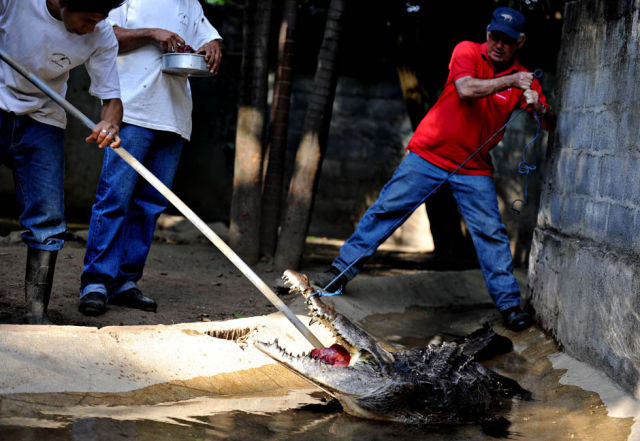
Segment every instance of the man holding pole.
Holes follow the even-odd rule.
[[[531,73],[517,60],[516,53],[525,43],[525,17],[513,8],[499,7],[493,12],[484,43],[464,41],[455,46],[449,66],[449,75],[440,98],[420,123],[408,145],[408,154],[382,190],[376,202],[368,209],[328,270],[313,277],[315,284],[332,292],[356,276],[366,259],[374,253],[378,245],[398,227],[408,214],[445,182],[449,185],[472,238],[488,291],[508,328],[517,332],[527,328],[532,324],[531,316],[520,308],[521,298],[518,282],[513,274],[513,262],[506,229],[502,222],[493,177],[493,168],[489,152],[502,139],[504,126],[515,109],[526,108],[539,119],[542,130],[554,130],[557,120],[541,91],[541,86]]]
[[[28,230],[21,236],[27,245],[27,262],[25,278],[26,322],[32,324],[52,324],[47,315],[57,253],[63,247],[66,228],[63,197],[65,112],[53,100],[7,64],[0,63],[0,161],[13,170],[16,191],[21,211],[20,222]],[[101,120],[93,128],[86,141],[98,143],[99,147],[117,147],[121,144],[118,134],[122,116],[122,108],[116,64],[117,42],[111,27],[104,21],[110,10],[121,4],[123,0],[97,0],[90,2],[82,0],[0,0],[0,46],[5,52],[43,80],[50,88],[62,95],[66,92],[69,70],[84,63],[91,79],[90,93],[102,100]]]

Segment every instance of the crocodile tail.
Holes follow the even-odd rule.
[[[508,338],[498,334],[494,331],[488,323],[485,323],[482,328],[478,329],[467,336],[459,343],[465,355],[471,357],[476,361],[486,360],[505,353],[513,351],[513,342]]]

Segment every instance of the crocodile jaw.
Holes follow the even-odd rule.
[[[358,364],[377,364],[376,371],[386,371],[395,361],[393,355],[382,347],[375,338],[353,323],[346,317],[339,313],[331,306],[326,304],[318,297],[309,283],[309,278],[304,274],[289,270],[284,270],[283,279],[290,287],[290,291],[300,293],[306,300],[311,318],[310,325],[317,322],[329,329],[335,337],[337,343],[346,349],[351,357],[349,366],[352,367]]]
[[[290,354],[283,348],[279,346],[277,340],[273,343],[255,342],[256,348],[293,372],[342,401],[349,398],[354,399],[375,393],[389,384],[391,380],[387,377],[374,370],[372,365],[368,364],[355,367],[343,367],[333,366],[311,357],[310,353],[299,355]]]

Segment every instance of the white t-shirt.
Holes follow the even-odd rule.
[[[29,71],[37,76],[60,95],[65,96],[70,70],[84,63],[91,79],[89,93],[101,99],[120,98],[120,93],[116,62],[117,54],[117,42],[112,28],[106,20],[99,22],[92,34],[78,35],[67,31],[63,22],[53,17],[47,9],[46,0],[0,0],[0,47]],[[44,93],[4,62],[0,62],[0,109],[20,115],[26,114],[40,122],[62,128],[66,128],[66,115],[63,109]]]
[[[174,132],[189,140],[192,127],[191,115],[192,109],[191,91],[186,77],[162,73],[161,47],[157,44],[147,44],[136,49],[118,55],[118,67],[124,110],[123,121],[146,128]],[[124,5],[111,11],[108,18],[113,25],[127,29],[150,28],[160,28],[178,33],[195,51],[208,41],[221,38],[219,34],[204,16],[202,8],[196,0],[128,0]]]

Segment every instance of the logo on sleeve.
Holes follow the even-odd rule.
[[[503,90],[494,94],[494,96],[497,100],[498,101],[506,102],[510,100],[512,93],[512,88],[508,88],[508,89]]]

